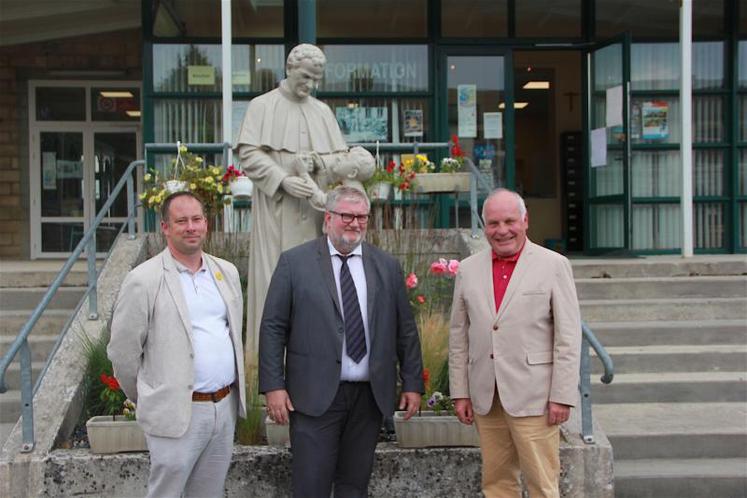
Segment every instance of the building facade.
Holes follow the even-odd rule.
[[[275,87],[283,76],[286,52],[310,33],[329,59],[317,96],[331,106],[349,142],[414,143],[446,142],[454,135],[491,185],[515,188],[525,196],[529,208],[531,239],[573,253],[676,253],[681,245],[680,187],[679,2],[639,0],[357,0],[232,0],[232,134],[235,138],[249,100]],[[143,144],[172,142],[209,143],[222,141],[221,0],[82,0],[66,7],[42,0],[29,12],[19,0],[0,1],[0,257],[19,259],[62,256],[69,252],[129,161],[142,157]],[[694,239],[696,253],[730,253],[747,251],[747,0],[693,1],[692,100]],[[469,216],[466,201],[440,195],[431,200],[443,206],[437,226],[454,226],[453,202],[461,202],[460,217]],[[103,252],[120,223],[125,206],[116,203],[97,239]],[[428,155],[437,160],[445,152],[433,149]]]

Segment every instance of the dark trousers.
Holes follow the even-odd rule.
[[[335,498],[362,498],[368,496],[368,485],[374,459],[374,453],[382,420],[382,415],[375,401],[369,382],[342,382],[329,409],[322,416],[312,417],[295,411],[290,413],[290,435],[292,459],[292,480],[293,496],[299,498],[329,498],[333,487]]]

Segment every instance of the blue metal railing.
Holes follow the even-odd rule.
[[[53,357],[84,300],[88,297],[88,320],[98,320],[97,282],[98,276],[96,268],[96,230],[107,215],[112,205],[126,186],[127,195],[127,221],[120,229],[120,234],[126,225],[129,238],[135,239],[135,223],[137,202],[133,175],[137,168],[147,164],[149,154],[170,153],[176,152],[179,144],[156,143],[145,145],[145,159],[131,162],[122,175],[99,212],[57,275],[8,350],[0,360],[0,393],[5,393],[7,389],[5,378],[7,370],[16,356],[20,355],[21,410],[22,430],[22,443],[20,451],[24,453],[31,452],[35,446],[33,416],[33,397],[37,391]],[[88,279],[86,291],[72,316],[68,320],[62,330],[35,384],[32,388],[31,352],[28,342],[28,337],[81,254],[86,250]],[[230,163],[230,144],[199,144],[183,144],[191,152],[223,152],[223,161],[226,166]]]
[[[591,393],[591,358],[589,352],[589,347],[593,348],[597,356],[603,364],[604,372],[600,380],[605,384],[610,384],[614,376],[614,366],[611,358],[604,347],[598,340],[586,323],[582,321],[582,342],[579,389],[581,396],[582,436],[585,443],[590,444],[594,443],[593,428]]]

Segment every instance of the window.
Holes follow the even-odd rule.
[[[446,37],[476,38],[493,37],[505,37],[508,33],[508,25],[507,0],[441,0],[441,36]]]
[[[428,35],[427,26],[427,0],[409,0],[405,1],[395,0],[317,0],[317,38],[424,38]]]
[[[516,14],[516,36],[521,37],[581,37],[581,0],[554,0],[550,2],[543,0],[523,0],[515,2]]]
[[[153,36],[165,38],[188,37],[212,37],[219,38],[221,34],[221,0],[170,0],[166,2],[155,2],[158,7],[153,20]],[[231,0],[232,34],[234,38],[280,38],[284,37],[283,22],[283,0]]]
[[[645,37],[662,39],[667,38],[677,39],[679,35],[679,1],[624,0],[595,0],[596,26],[596,37],[601,38],[609,38],[624,32],[630,32],[634,38]],[[724,30],[724,0],[692,1],[693,37],[710,36],[723,36]]]

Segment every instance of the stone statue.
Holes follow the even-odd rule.
[[[258,344],[258,334],[267,288],[281,252],[321,235],[326,186],[337,180],[362,181],[372,176],[374,161],[370,153],[360,148],[348,149],[335,117],[329,107],[310,95],[323,77],[326,58],[318,46],[301,44],[292,49],[286,62],[286,77],[277,88],[252,100],[247,108],[237,142],[240,166],[255,185],[252,203],[252,226],[248,276],[247,330],[245,362],[250,366],[255,360]]]

